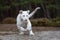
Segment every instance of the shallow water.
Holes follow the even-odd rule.
[[[0,35],[0,40],[60,40],[60,31],[42,31],[40,32],[35,32],[35,35],[34,36],[24,35],[15,34],[5,35]]]

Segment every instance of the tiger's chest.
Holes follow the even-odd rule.
[[[27,27],[28,22],[22,22],[21,26],[26,29]]]

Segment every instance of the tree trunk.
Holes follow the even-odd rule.
[[[49,19],[51,19],[49,11],[47,7],[46,8],[46,12],[48,20]]]
[[[42,8],[44,12],[44,16],[46,19],[46,11],[44,7],[43,3],[41,3]]]
[[[32,13],[32,7],[30,2],[29,5],[29,9]],[[33,17],[30,18],[33,19]]]
[[[48,8],[47,8],[45,3],[43,4],[42,2],[41,5],[43,9],[44,13],[44,17],[50,19],[51,18],[49,13]]]

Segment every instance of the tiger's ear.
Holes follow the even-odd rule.
[[[19,13],[22,14],[23,10],[20,10]]]
[[[30,11],[31,10],[27,10],[28,14]]]

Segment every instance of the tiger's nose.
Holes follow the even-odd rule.
[[[26,19],[25,21],[27,21]]]

